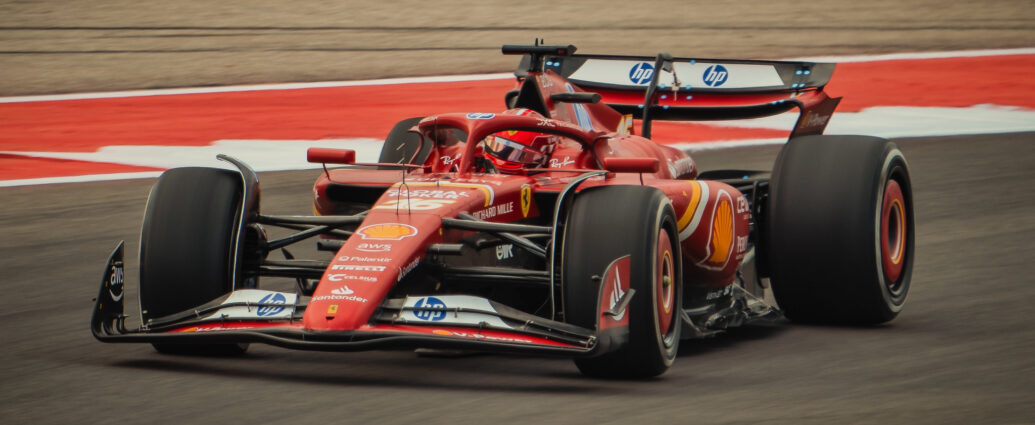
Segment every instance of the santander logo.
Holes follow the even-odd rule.
[[[350,289],[347,285],[346,285],[339,288],[332,290],[331,293],[335,295],[350,295],[354,293],[354,291]]]

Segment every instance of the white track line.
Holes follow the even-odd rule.
[[[493,74],[416,77],[350,81],[337,81],[298,83],[288,83],[228,86],[124,91],[48,95],[0,97],[0,103],[16,103],[50,101],[99,99],[175,95],[217,93],[288,90],[383,85],[416,84],[494,80],[514,78],[514,74],[508,73]]]
[[[837,56],[806,57],[786,60],[796,61],[848,63],[851,62],[870,62],[900,60],[933,59],[963,58],[972,57],[1004,56],[1011,55],[1026,55],[1035,54],[1035,48],[1017,48],[1012,49],[971,50],[963,51],[933,52],[901,53],[894,53],[875,55]]]
[[[151,171],[149,172],[135,172],[71,176],[8,180],[0,180],[0,188],[7,187],[69,183],[76,183],[108,181],[153,178],[158,177],[163,171]]]

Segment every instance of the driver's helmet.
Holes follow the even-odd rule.
[[[487,158],[495,165],[497,169],[504,172],[524,168],[534,168],[544,166],[556,142],[556,137],[546,134],[537,132],[520,130],[505,130],[487,136],[484,140],[484,150]],[[517,109],[504,112],[505,115],[514,115],[542,117],[542,115],[527,109]]]

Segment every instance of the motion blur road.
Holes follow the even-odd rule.
[[[1033,134],[897,140],[910,163],[916,198],[918,247],[912,289],[903,314],[885,327],[855,328],[784,325],[740,329],[712,339],[684,342],[674,368],[658,379],[646,382],[617,382],[582,378],[569,360],[486,355],[456,358],[426,358],[407,352],[328,353],[300,352],[255,345],[244,358],[194,358],[156,354],[149,346],[101,344],[91,338],[87,325],[106,257],[118,239],[126,239],[129,253],[135,253],[142,210],[152,180],[0,188],[0,259],[5,297],[0,298],[1,341],[0,423],[485,423],[490,418],[501,423],[669,423],[918,424],[1033,423],[1031,404],[1035,390],[1035,331],[1032,326],[1035,208],[1028,187],[1035,185]],[[262,174],[264,211],[273,214],[308,214],[314,170]],[[778,147],[702,151],[696,155],[703,169],[739,167],[770,168]],[[127,276],[135,276],[135,257],[129,254]]]
[[[642,383],[584,379],[569,360],[486,355],[454,358],[417,357],[413,352],[322,353],[290,351],[256,344],[244,358],[194,358],[156,354],[149,346],[101,344],[92,338],[87,325],[106,257],[119,239],[127,240],[128,299],[134,299],[139,227],[151,180],[142,180],[0,188],[0,424],[135,423],[634,423],[797,424],[1035,424],[1035,330],[1033,318],[1035,259],[1035,133],[897,140],[911,165],[916,201],[918,247],[911,292],[902,316],[885,326],[856,328],[780,325],[739,329],[712,339],[684,342],[675,366],[660,378]],[[679,56],[770,58],[1035,46],[1035,11],[1029,0],[1003,0],[975,3],[936,0],[804,3],[784,0],[728,2],[659,1],[644,5],[619,1],[591,2],[331,1],[288,2],[269,0],[147,2],[120,0],[81,2],[0,0],[0,96],[208,85],[372,78],[507,71],[515,60],[498,55],[498,45],[546,37],[549,43],[573,43],[586,52],[650,55],[663,50]],[[275,214],[309,214],[314,171],[262,173],[263,211]],[[698,152],[695,156],[702,168],[771,168],[778,146]]]
[[[55,93],[212,85],[381,78],[403,76],[506,72],[514,69],[515,59],[498,54],[500,44],[529,44],[536,36],[554,44],[575,44],[581,52],[650,55],[665,51],[678,57],[785,58],[820,55],[962,50],[1035,46],[1035,11],[1030,0],[990,0],[978,3],[937,0],[832,0],[810,4],[789,0],[743,0],[734,2],[682,0],[623,1],[463,0],[311,0],[300,2],[277,0],[180,0],[176,1],[98,0],[75,2],[56,0],[0,0],[0,95]]]

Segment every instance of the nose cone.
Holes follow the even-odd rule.
[[[364,222],[336,254],[320,281],[306,309],[303,322],[305,328],[315,330],[353,330],[369,322],[371,316],[394,285],[419,264],[428,245],[442,239],[438,232],[442,221],[437,215],[419,214],[399,214],[375,211],[369,214]]]

